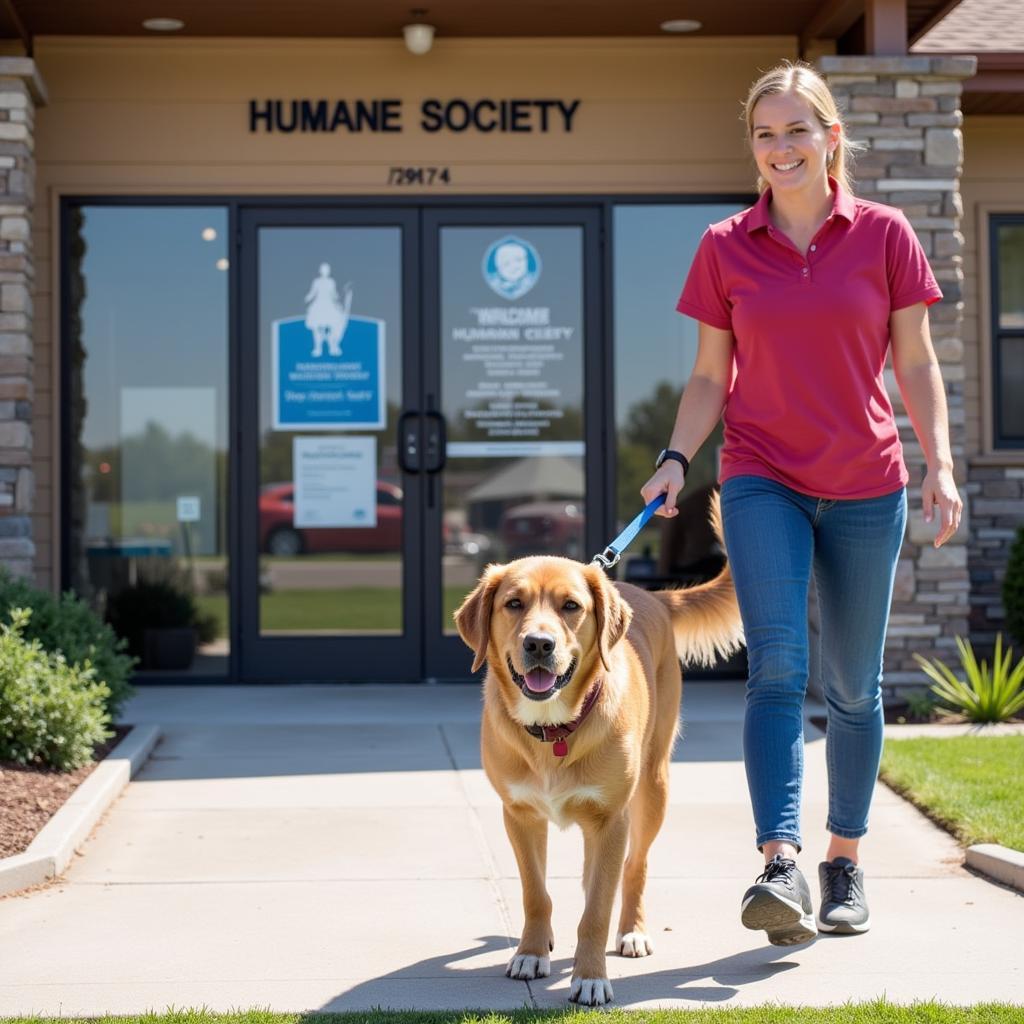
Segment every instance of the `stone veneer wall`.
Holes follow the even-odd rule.
[[[908,531],[900,557],[886,646],[884,688],[887,697],[906,684],[922,685],[926,681],[912,658],[915,651],[948,659],[957,634],[968,635],[970,606],[967,541],[971,524],[966,492],[964,379],[962,325],[963,237],[958,227],[963,211],[959,182],[963,160],[961,96],[963,80],[976,73],[975,57],[923,57],[822,56],[817,62],[844,113],[850,137],[867,142],[870,147],[854,163],[855,191],[862,197],[901,208],[917,232],[945,298],[930,308],[931,333],[946,388],[956,480],[966,504],[959,533],[940,549],[934,549],[935,522],[926,526],[921,515],[920,488],[926,465],[890,368],[886,374],[910,474]]]
[[[0,59],[0,564],[17,576],[32,577],[35,553],[32,517],[34,490],[32,459],[33,349],[33,289],[35,276],[32,243],[35,172],[34,147],[34,115],[36,107],[46,104],[46,92],[32,59],[5,56]]]

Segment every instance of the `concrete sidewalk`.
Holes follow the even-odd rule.
[[[548,868],[556,935],[551,977],[528,983],[503,977],[522,922],[518,880],[498,801],[481,771],[478,748],[480,697],[475,687],[145,687],[124,712],[127,723],[157,722],[165,733],[152,758],[113,806],[60,884],[0,903],[0,1014],[96,1015],[204,1005],[215,1010],[261,1006],[282,1011],[331,1011],[355,1009],[560,1007],[565,1003],[582,897],[580,833],[551,831]],[[642,961],[608,957],[618,1007],[837,1003],[883,996],[895,1001],[935,998],[952,1003],[1024,999],[1024,898],[962,870],[962,853],[951,839],[881,785],[876,794],[871,833],[862,845],[874,926],[864,937],[824,937],[805,947],[778,949],[738,924],[739,896],[759,871],[740,752],[742,696],[740,684],[694,683],[685,690],[685,737],[676,750],[669,817],[652,853],[647,905],[656,953]],[[801,862],[817,895],[816,865],[824,853],[825,784],[824,741],[809,728],[804,815],[807,848]]]

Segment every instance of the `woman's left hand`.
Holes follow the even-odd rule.
[[[952,472],[947,468],[943,467],[938,469],[929,469],[922,484],[922,502],[925,521],[929,523],[933,520],[933,510],[936,505],[939,511],[938,531],[933,544],[937,549],[955,534],[960,524],[962,509],[962,502],[953,479]]]

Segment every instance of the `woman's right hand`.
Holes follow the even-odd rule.
[[[666,494],[665,503],[656,511],[655,515],[670,518],[677,515],[676,499],[679,492],[683,489],[685,481],[685,475],[682,465],[673,459],[665,462],[643,486],[640,492],[643,498],[645,506],[662,493]]]

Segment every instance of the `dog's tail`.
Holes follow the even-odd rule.
[[[671,615],[678,654],[682,661],[710,666],[719,658],[727,658],[738,650],[743,642],[743,629],[729,564],[727,562],[720,574],[709,582],[682,589],[656,591],[652,594],[667,607]],[[724,543],[719,495],[716,490],[711,499],[709,514],[715,535],[724,550]]]

